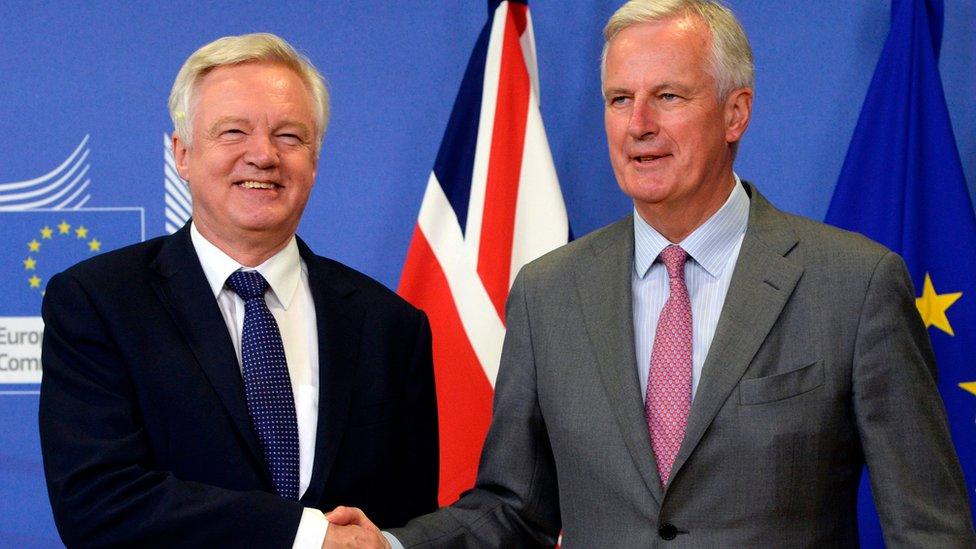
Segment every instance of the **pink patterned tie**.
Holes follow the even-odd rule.
[[[692,363],[692,317],[690,301],[684,277],[684,267],[688,254],[677,245],[668,245],[659,256],[668,271],[670,293],[660,315],[653,344],[645,403],[645,414],[662,486],[666,486],[687,425],[691,403]]]

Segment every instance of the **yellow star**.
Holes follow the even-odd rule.
[[[41,278],[37,277],[37,275],[33,275],[28,281],[30,285],[31,288],[39,288],[42,280]]]
[[[959,383],[959,387],[975,395],[976,395],[976,381],[970,382]]]
[[[43,239],[51,239],[53,232],[53,231],[50,227],[46,226],[40,231]]]
[[[58,225],[57,225],[59,232],[59,234],[68,234],[70,230],[71,227],[72,226],[65,221],[63,221]]]
[[[38,252],[40,249],[41,243],[36,240],[37,239],[33,239],[27,244],[28,246],[30,251],[33,252]]]
[[[79,240],[80,239],[86,238],[88,233],[88,229],[83,226],[79,226],[75,231],[76,236]]]
[[[926,328],[933,326],[954,337],[954,333],[946,315],[946,310],[957,300],[962,296],[962,292],[943,294],[937,294],[934,288],[930,275],[926,273],[923,288],[922,296],[916,299],[916,304]]]
[[[33,257],[28,257],[27,259],[23,261],[24,266],[26,271],[27,270],[34,270],[36,267],[36,261]]]
[[[100,251],[101,243],[101,242],[94,238],[92,240],[88,242],[89,250],[95,252]]]

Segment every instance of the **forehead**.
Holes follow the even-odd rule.
[[[296,71],[283,64],[271,62],[257,61],[216,67],[199,79],[194,90],[193,99],[195,110],[218,111],[239,109],[246,106],[283,108],[292,111],[297,115],[311,115],[313,98],[305,83]]]
[[[711,36],[707,26],[697,17],[688,15],[675,17],[659,21],[634,24],[621,30],[608,44],[605,70],[607,78],[623,75],[629,77],[652,77],[659,74],[694,74],[706,72],[710,54]]]

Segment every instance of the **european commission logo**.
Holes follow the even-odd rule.
[[[42,375],[40,353],[43,330],[40,308],[47,282],[55,274],[94,255],[140,241],[145,239],[144,209],[136,207],[90,207],[91,192],[89,136],[86,135],[62,163],[44,175],[29,180],[0,184],[0,221],[4,238],[0,240],[0,321],[0,394],[35,394]]]

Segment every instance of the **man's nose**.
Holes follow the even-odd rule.
[[[655,110],[646,100],[642,101],[639,100],[634,102],[628,123],[628,134],[636,139],[641,139],[652,136],[658,132],[658,125],[657,114]]]
[[[256,132],[249,137],[244,158],[245,162],[260,169],[269,169],[277,166],[279,162],[279,152],[273,140],[273,136],[261,134]]]

